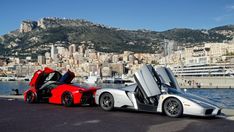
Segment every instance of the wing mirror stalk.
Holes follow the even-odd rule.
[[[162,88],[161,93],[167,93],[167,92],[164,88],[163,90]]]

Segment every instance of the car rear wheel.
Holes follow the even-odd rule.
[[[26,97],[26,102],[29,103],[35,103],[36,101],[36,97],[35,93],[31,92],[33,91],[28,91],[30,92],[27,92]]]
[[[100,101],[100,105],[103,110],[109,111],[113,110],[114,106],[114,100],[113,96],[109,93],[105,93],[101,96]]]
[[[62,99],[62,104],[67,107],[69,107],[73,106],[73,97],[71,93],[69,92],[65,92],[64,94],[63,92]]]
[[[166,99],[163,105],[163,109],[165,114],[170,117],[178,117],[182,116],[183,110],[182,104],[181,103],[178,99],[174,98],[169,98],[167,99]]]

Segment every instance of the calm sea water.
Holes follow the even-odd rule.
[[[210,88],[203,89],[203,88],[198,89],[196,88],[190,88],[192,89],[187,89],[187,93],[191,93],[212,100],[220,105],[221,105],[225,108],[233,108],[234,110],[234,89],[230,89],[228,88],[224,89]],[[30,82],[0,82],[0,95],[8,95],[12,93],[12,89],[19,89],[19,92],[22,93],[29,87],[28,84]],[[122,86],[116,85],[105,85],[102,87],[113,87],[117,88]]]

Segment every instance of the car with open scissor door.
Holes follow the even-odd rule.
[[[35,72],[29,84],[29,89],[24,92],[24,98],[25,102],[31,103],[42,102],[47,102],[55,104],[62,104],[65,106],[71,106],[81,104],[79,105],[86,104],[93,104],[95,103],[94,99],[94,95],[97,89],[97,88],[93,87],[83,86],[76,84],[72,84],[71,82],[75,76],[75,74],[69,70],[63,75],[62,76],[60,72],[54,70],[47,67],[43,70],[39,70]]]
[[[96,104],[99,104],[102,109],[108,111],[112,110],[115,108],[123,108],[136,110],[140,111],[157,112],[165,113],[167,116],[174,117],[179,117],[183,115],[208,116],[214,116],[220,114],[221,110],[217,105],[208,99],[204,99],[198,96],[186,93],[181,90],[178,84],[174,75],[170,69],[166,67],[161,67],[155,68],[150,65],[143,65],[134,75],[136,83],[132,85],[117,89],[111,88],[100,89],[96,91],[95,98]]]

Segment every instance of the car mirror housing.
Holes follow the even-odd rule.
[[[162,94],[163,93],[164,93],[168,92],[164,89],[161,89]]]

